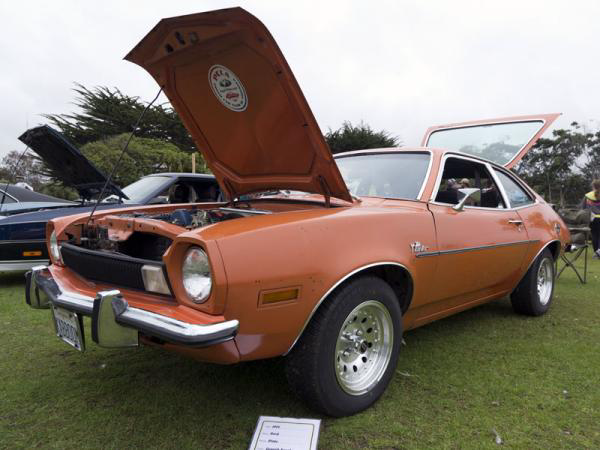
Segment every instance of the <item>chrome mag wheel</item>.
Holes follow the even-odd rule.
[[[390,361],[393,346],[394,330],[391,316],[387,308],[379,301],[369,300],[358,305],[345,319],[337,339],[334,360],[335,370],[338,383],[345,392],[351,395],[361,395],[372,389],[381,379]]]
[[[548,258],[544,258],[541,262],[538,269],[537,278],[537,290],[539,301],[541,305],[545,305],[549,302],[551,297],[554,279],[554,272],[553,265],[552,261]]]

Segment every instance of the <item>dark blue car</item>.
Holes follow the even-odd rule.
[[[19,138],[44,159],[47,164],[65,185],[75,188],[81,197],[81,202],[62,207],[0,217],[0,272],[27,270],[37,265],[47,264],[49,259],[45,239],[46,222],[54,218],[92,211],[94,202],[90,201],[93,196],[98,195],[107,178],[84,156],[58,132],[46,126],[30,129]],[[210,202],[220,200],[220,191],[216,180],[212,175],[189,173],[160,173],[146,176],[121,189],[111,183],[105,192],[109,194],[98,207],[99,210],[140,205],[154,204]]]
[[[45,209],[54,208],[64,208],[75,204],[74,202],[38,193],[25,188],[14,185],[6,185],[7,184],[0,184],[0,218],[6,216]]]

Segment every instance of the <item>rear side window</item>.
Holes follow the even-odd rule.
[[[499,179],[505,191],[507,196],[510,203],[510,207],[514,208],[534,203],[534,199],[510,177],[504,173],[497,170],[495,172]]]

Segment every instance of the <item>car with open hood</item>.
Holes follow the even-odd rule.
[[[98,169],[71,143],[59,132],[47,126],[38,126],[27,131],[18,138],[38,154],[52,171],[53,175],[65,185],[77,190],[81,201],[73,202],[58,199],[11,186],[7,193],[6,202],[0,211],[7,211],[7,215],[0,219],[0,272],[28,270],[35,266],[48,263],[49,259],[45,236],[46,224],[52,219],[79,213],[90,213],[95,205],[94,197],[99,195],[107,181],[107,177]],[[108,182],[105,191],[106,196],[97,207],[98,210],[111,209],[137,205],[171,203],[185,203],[217,200],[221,195],[214,176],[206,174],[184,173],[158,173],[146,176],[121,189],[114,182]],[[2,196],[4,186],[0,186],[0,201]],[[14,196],[22,202],[11,201]]]
[[[57,336],[80,351],[85,348],[83,328],[90,325],[93,342],[105,347],[154,346],[209,362],[228,364],[285,355],[287,377],[294,390],[314,409],[333,416],[350,415],[368,407],[379,398],[394,375],[403,332],[509,294],[517,313],[543,315],[553,302],[554,263],[569,241],[567,228],[545,201],[510,170],[558,116],[554,114],[508,118],[435,127],[427,131],[422,147],[360,150],[333,156],[285,59],[266,27],[246,11],[235,8],[161,20],[125,58],[147,69],[168,96],[230,201],[184,206],[147,206],[51,220],[47,229],[52,265],[36,267],[27,274],[26,303],[35,308],[51,308]]]

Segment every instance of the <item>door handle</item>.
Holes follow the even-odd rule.
[[[512,219],[507,221],[509,222],[507,223],[519,226],[523,225],[523,221],[519,219]]]

